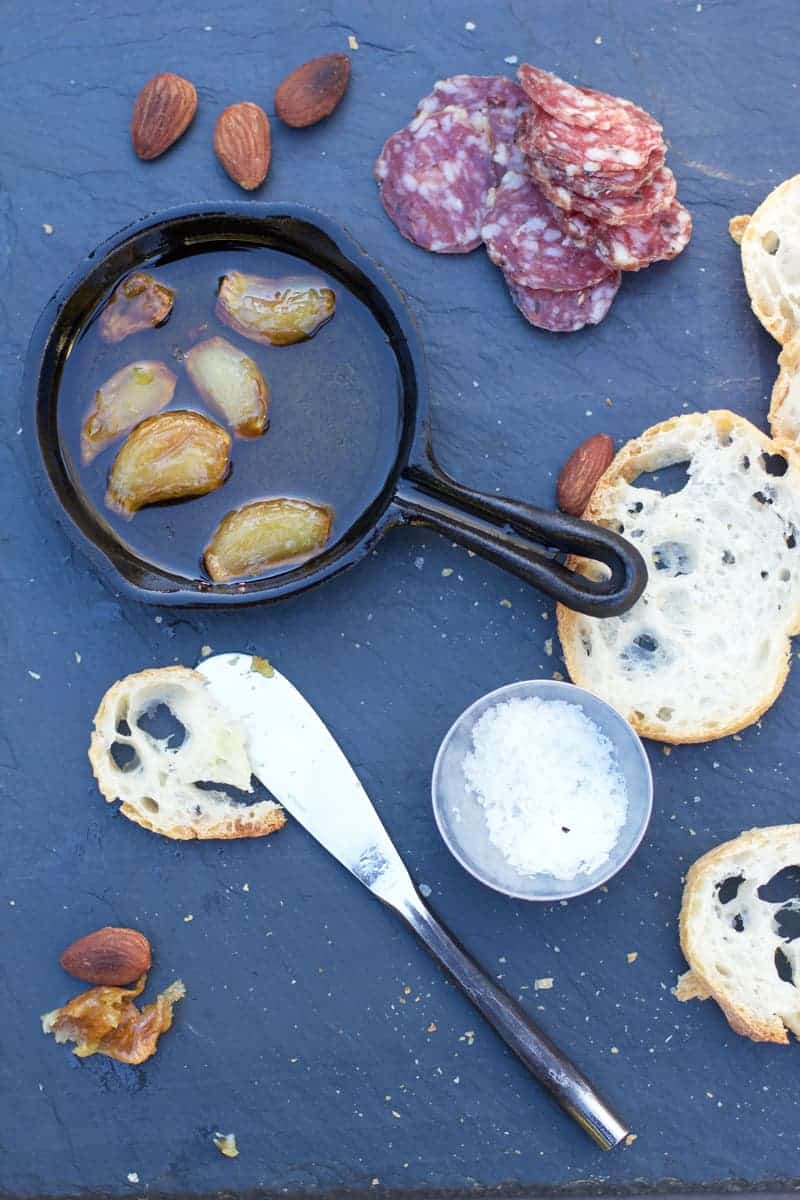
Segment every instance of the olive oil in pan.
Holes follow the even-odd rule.
[[[397,363],[387,338],[368,308],[338,282],[303,260],[271,249],[231,247],[140,267],[176,292],[172,314],[162,327],[138,332],[117,343],[104,343],[97,328],[100,305],[71,351],[60,379],[58,406],[59,436],[73,484],[121,543],[145,561],[186,579],[204,579],[202,554],[223,516],[251,500],[286,496],[332,506],[335,514],[329,545],[338,541],[380,495],[392,470],[399,444],[402,414],[401,387]],[[162,360],[177,376],[177,386],[167,412],[178,409],[195,410],[228,427],[195,391],[181,360],[194,343],[215,336],[224,337],[257,362],[270,388],[267,432],[253,439],[233,437],[230,475],[218,490],[202,497],[141,508],[129,521],[109,510],[104,501],[108,472],[125,438],[120,438],[85,467],[81,465],[80,430],[97,388],[122,367],[137,360]],[[219,277],[232,270],[264,276],[317,276],[336,292],[336,314],[312,339],[283,347],[263,346],[234,332],[214,315]],[[290,563],[267,574],[279,574],[293,568]]]

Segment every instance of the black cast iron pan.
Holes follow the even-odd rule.
[[[26,368],[23,426],[40,488],[69,536],[87,554],[105,581],[133,598],[160,604],[227,605],[273,600],[316,585],[362,559],[389,528],[402,523],[426,525],[511,572],[572,609],[601,618],[624,612],[637,600],[646,582],[646,566],[635,548],[614,532],[515,500],[482,494],[454,481],[438,465],[429,440],[427,383],[422,345],[407,308],[391,282],[347,233],[316,211],[295,205],[242,203],[218,208],[198,205],[169,210],[123,230],[93,252],[46,307],[34,332]],[[321,555],[288,571],[248,582],[217,584],[175,573],[135,553],[88,500],[77,484],[59,435],[58,412],[59,386],[65,363],[87,321],[121,278],[131,270],[229,246],[271,248],[302,259],[329,275],[367,307],[395,356],[400,386],[400,416],[394,457],[378,494]],[[604,581],[592,581],[569,570],[558,558],[565,551],[606,563],[611,573]]]

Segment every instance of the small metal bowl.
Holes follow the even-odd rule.
[[[480,882],[506,895],[525,900],[550,902],[577,897],[607,882],[630,860],[644,836],[652,811],[653,787],[651,769],[641,741],[629,723],[612,707],[589,692],[569,683],[550,680],[533,680],[508,684],[482,697],[465,710],[448,731],[437,754],[432,775],[433,814],[446,845],[460,864]],[[465,755],[471,750],[474,725],[487,709],[505,700],[535,697],[578,705],[613,744],[619,769],[626,782],[628,798],[627,818],[607,861],[591,873],[582,873],[571,879],[560,879],[548,874],[526,875],[510,866],[490,840],[483,808],[468,788],[461,768]]]

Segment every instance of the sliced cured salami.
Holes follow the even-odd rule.
[[[596,325],[607,315],[620,285],[620,272],[613,272],[591,287],[570,291],[553,291],[523,287],[507,278],[511,298],[527,321],[538,328],[554,332],[574,332],[588,325]]]
[[[421,101],[418,107],[418,114],[439,112],[444,107],[456,105],[470,112],[483,111],[488,118],[495,142],[494,153],[498,182],[513,163],[521,168],[521,159],[515,145],[515,138],[518,121],[528,107],[527,98],[522,88],[512,80],[502,76],[481,76],[459,75],[436,82],[433,91]]]
[[[554,205],[553,209],[554,217],[564,235],[568,237],[578,246],[585,248],[594,247],[596,239],[596,223],[581,213],[575,210],[569,212]]]
[[[386,142],[376,163],[375,174],[380,185],[382,204],[402,235],[422,248],[439,253],[465,253],[474,249],[481,243],[481,228],[485,220],[495,180],[492,158],[493,140],[487,117],[481,112],[452,106],[433,113],[420,113],[410,126],[392,135]]]
[[[643,171],[653,151],[663,147],[663,142],[658,126],[651,128],[635,123],[614,126],[610,131],[583,128],[560,121],[542,109],[536,109],[533,117],[528,119],[527,132],[529,145],[523,149],[545,155],[563,166],[585,175],[604,174],[612,175],[623,171]]]
[[[690,213],[675,199],[669,207],[649,220],[636,224],[609,226],[597,224],[595,247],[597,255],[613,270],[637,271],[657,261],[669,260],[681,253],[690,240],[692,231],[692,219]]]
[[[637,123],[660,134],[662,128],[651,115],[628,100],[599,91],[575,86],[551,73],[524,63],[518,70],[518,78],[528,97],[538,106],[560,121],[581,127],[604,131],[612,130],[616,125]]]
[[[624,196],[636,193],[664,165],[665,149],[662,145],[652,151],[643,169],[618,171],[612,173],[598,172],[584,174],[579,166],[561,162],[538,150],[534,143],[532,134],[536,118],[535,113],[531,109],[519,119],[517,145],[526,157],[526,168],[541,186],[551,200],[566,208],[570,206],[569,196],[573,193],[592,199],[601,199],[607,196]],[[563,200],[556,201],[553,196],[559,192]]]
[[[592,250],[580,248],[564,236],[555,217],[553,207],[529,177],[509,170],[496,190],[493,204],[482,230],[482,237],[490,257],[512,280],[527,288],[572,291],[593,285],[608,275],[609,268]]]

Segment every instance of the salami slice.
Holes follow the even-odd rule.
[[[529,151],[539,152],[567,168],[571,167],[585,175],[604,174],[612,175],[620,172],[641,171],[646,167],[652,152],[664,146],[659,127],[651,128],[636,122],[615,126],[609,132],[567,124],[539,108],[528,122]]]
[[[375,170],[384,207],[402,235],[422,248],[439,253],[466,253],[481,244],[481,229],[486,217],[495,180],[492,158],[493,140],[487,117],[480,111],[470,113],[462,107],[452,106],[430,114],[421,112],[410,126],[395,133],[386,142],[377,161]]]
[[[681,253],[690,240],[692,231],[692,219],[690,214],[676,199],[667,209],[648,220],[637,224],[610,226],[597,224],[595,247],[597,255],[613,270],[637,271],[657,261],[669,260]]]
[[[599,91],[575,86],[553,74],[524,63],[518,70],[518,77],[525,92],[534,103],[561,122],[600,131],[609,131],[618,125],[636,123],[659,134],[662,128],[651,115],[628,100]]]
[[[581,213],[575,210],[569,212],[554,205],[554,217],[564,235],[568,237],[578,246],[585,248],[594,247],[596,240],[596,223]]]
[[[612,272],[593,286],[573,291],[553,291],[523,287],[506,277],[512,300],[528,322],[536,327],[553,332],[574,332],[588,325],[596,325],[607,315],[620,285],[620,272]]]
[[[459,75],[436,82],[433,91],[420,102],[417,113],[435,113],[448,106],[460,106],[469,112],[483,111],[488,118],[495,142],[495,161],[498,182],[513,163],[521,169],[521,159],[515,145],[515,138],[518,121],[528,107],[528,101],[522,88],[512,80],[503,76],[481,76]]]
[[[519,119],[517,138],[517,147],[525,154],[526,168],[539,184],[551,201],[565,208],[570,207],[570,195],[574,193],[592,199],[602,199],[608,196],[618,197],[637,193],[664,163],[665,149],[662,145],[652,151],[643,170],[618,171],[613,173],[595,172],[587,175],[582,172],[579,166],[564,163],[545,154],[536,148],[532,134],[536,118],[535,113],[530,110]]]
[[[508,276],[523,287],[556,291],[572,291],[594,285],[609,274],[609,268],[592,250],[580,248],[563,235],[554,215],[553,208],[530,178],[509,170],[496,190],[493,204],[482,230],[482,237],[490,257]]]

